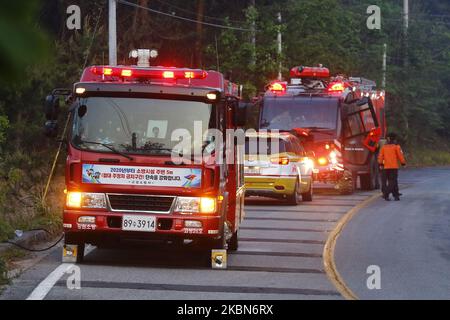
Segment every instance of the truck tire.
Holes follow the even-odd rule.
[[[239,246],[238,231],[236,231],[233,235],[229,242],[228,246],[228,250],[233,251],[237,251]]]
[[[199,241],[200,248],[205,251],[210,251],[215,249],[219,250],[227,248],[227,244],[224,230],[221,230],[219,238],[215,239],[203,239]]]
[[[370,174],[365,174],[360,176],[361,190],[365,190],[369,191],[374,189],[374,187],[372,183],[372,174],[368,173]]]
[[[82,263],[84,260],[84,253],[85,249],[85,245],[84,243],[82,244],[78,244],[78,247],[76,259],[76,263]]]
[[[299,192],[300,188],[299,183],[299,179],[296,180],[295,188],[293,194],[288,196],[287,198],[287,202],[289,205],[296,206],[300,203],[300,196]]]
[[[379,175],[378,168],[375,157],[372,157],[370,164],[369,173],[364,175],[360,176],[361,189],[369,191],[380,188],[379,178],[378,180]]]
[[[309,186],[309,191],[305,193],[302,193],[302,201],[307,202],[311,202],[313,199],[313,192],[312,179],[311,182]]]
[[[347,170],[345,170],[342,176],[339,180],[336,186],[336,187],[341,195],[349,195],[353,194],[354,190],[354,185],[352,172]]]

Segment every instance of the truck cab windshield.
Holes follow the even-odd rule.
[[[184,147],[186,141],[190,142],[191,154],[200,149],[209,142],[204,140],[204,131],[216,127],[216,109],[214,105],[196,101],[188,101],[157,99],[102,97],[91,97],[79,100],[79,107],[74,111],[72,134],[72,144],[79,149],[98,152],[111,152],[111,146],[117,151],[126,154],[170,154],[174,152],[182,152],[179,148],[182,139]],[[197,125],[201,130],[201,134],[194,135],[194,129]]]
[[[300,97],[266,97],[263,102],[260,127],[263,129],[276,130],[290,130],[296,128],[308,128],[316,130],[336,130],[337,126],[338,112],[338,100],[336,99],[317,97]]]

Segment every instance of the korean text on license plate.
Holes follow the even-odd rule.
[[[127,215],[123,215],[122,226],[122,230],[125,231],[129,231],[150,232],[155,232],[156,230],[156,218],[153,216],[128,215]]]

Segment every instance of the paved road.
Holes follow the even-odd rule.
[[[61,277],[45,296],[45,299],[243,299],[343,299],[329,281],[324,271],[322,257],[323,247],[329,233],[335,226],[339,219],[357,204],[368,198],[372,194],[361,192],[351,196],[338,196],[332,190],[320,189],[313,202],[294,207],[270,200],[251,200],[246,206],[246,218],[240,236],[240,249],[236,253],[229,256],[229,268],[225,271],[212,270],[205,267],[202,259],[189,251],[181,252],[173,249],[105,250],[94,249],[85,257],[85,263],[81,265],[81,290],[68,290],[66,284],[67,274]],[[57,248],[33,267],[21,275],[2,295],[2,299],[24,299],[60,265],[61,248]]]
[[[450,299],[450,168],[408,170],[400,172],[400,180],[407,188],[402,190],[403,196],[401,202],[387,202],[380,200],[359,212],[345,228],[337,242],[335,253],[337,268],[350,289],[361,299]],[[371,265],[380,266],[381,276],[381,290],[368,290],[366,282],[368,276],[366,268]]]

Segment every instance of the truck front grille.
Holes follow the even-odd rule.
[[[142,195],[125,195],[109,194],[108,196],[110,205],[112,210],[115,211],[140,212],[148,212],[169,213],[173,203],[175,197],[152,196]]]

